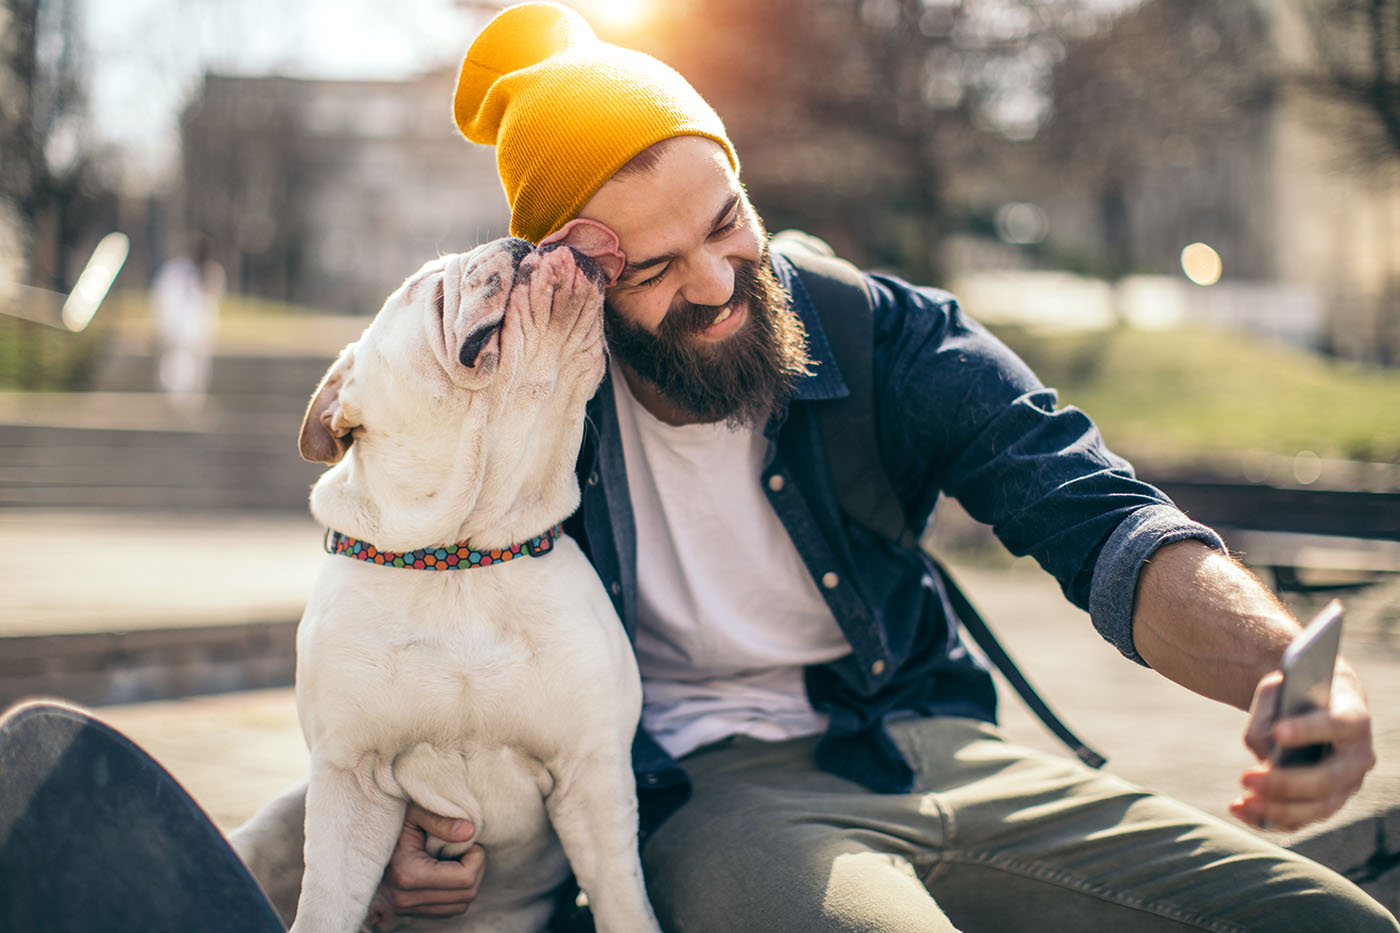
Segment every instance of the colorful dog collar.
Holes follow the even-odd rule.
[[[327,533],[326,548],[327,552],[386,566],[414,569],[435,570],[471,569],[509,561],[522,556],[539,557],[551,552],[556,538],[563,534],[561,523],[556,525],[537,536],[503,549],[477,550],[467,542],[419,549],[409,552],[395,552],[380,550],[373,545],[332,530]]]

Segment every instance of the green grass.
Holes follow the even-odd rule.
[[[43,391],[74,391],[86,386],[99,360],[103,346],[110,337],[111,330],[107,322],[95,321],[84,331],[76,333],[0,314],[0,390]]]
[[[1046,336],[1000,327],[997,333],[1030,363],[1044,382],[1059,389],[1062,403],[1078,405],[1095,419],[1110,446],[1135,457],[1177,461],[1215,452],[1256,450],[1292,456],[1307,449],[1322,457],[1400,463],[1400,371],[1330,359],[1270,342],[1231,333],[1198,329],[1161,332],[1117,331]]]

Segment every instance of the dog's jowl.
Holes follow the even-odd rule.
[[[634,658],[607,596],[580,549],[558,527],[579,503],[573,468],[582,434],[584,407],[603,375],[602,287],[621,268],[614,242],[598,248],[599,232],[581,227],[542,250],[509,238],[429,263],[392,295],[360,339],[342,352],[311,399],[299,442],[304,457],[331,465],[312,490],[311,511],[327,527],[330,550],[302,620],[298,639],[297,704],[312,759],[306,806],[306,865],[294,931],[358,930],[395,845],[410,801],[438,815],[471,820],[488,861],[480,895],[464,915],[448,920],[416,920],[397,929],[528,930],[545,926],[556,890],[572,870],[587,895],[600,931],[655,930],[641,877],[630,748],[642,697]]]

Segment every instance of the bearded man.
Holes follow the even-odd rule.
[[[774,253],[739,180],[740,163],[718,116],[678,74],[650,57],[599,41],[579,14],[547,2],[505,10],[471,44],[454,97],[455,118],[469,140],[496,146],[514,234],[537,243],[577,216],[615,231],[627,264],[605,298],[612,369],[590,405],[591,430],[578,460],[584,502],[567,527],[589,554],[635,644],[646,699],[633,755],[644,819],[642,852],[651,900],[665,929],[706,931],[1091,930],[1397,930],[1395,919],[1345,879],[1252,833],[1057,756],[1014,746],[997,732],[992,678],[967,649],[946,592],[918,549],[879,538],[844,514],[833,488],[817,412],[851,391],[793,263]],[[867,274],[873,312],[877,451],[911,526],[924,525],[940,495],[954,495],[1017,553],[1033,555],[1123,654],[1198,692],[1247,711],[1256,697],[1247,742],[1261,759],[1230,811],[1245,824],[1290,829],[1329,816],[1375,763],[1366,703],[1357,677],[1340,665],[1330,711],[1269,724],[1281,652],[1300,628],[1272,594],[1230,558],[1216,533],[1186,517],[1107,449],[1083,413],[1063,408],[1008,349],[968,318],[949,294]],[[446,916],[468,908],[478,886],[491,883],[487,854],[475,847],[461,861],[435,862],[421,851],[422,831],[465,842],[473,830],[413,809],[384,890],[400,911]],[[1282,770],[1264,761],[1268,746],[1324,743],[1335,749],[1323,764]]]

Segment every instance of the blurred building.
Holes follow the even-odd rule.
[[[505,232],[509,217],[494,167],[494,150],[473,145],[459,135],[449,108],[456,72],[442,71],[402,81],[339,81],[209,75],[181,117],[182,184],[175,211],[177,227],[211,236],[232,290],[334,311],[373,312],[402,280],[435,255],[460,251]]]
[[[1356,111],[1314,87],[1313,75],[1325,82],[1336,62],[1320,61],[1312,32],[1315,24],[1301,16],[1297,2],[1266,7],[1272,11],[1282,88],[1273,122],[1273,164],[1272,193],[1275,204],[1276,277],[1320,296],[1327,313],[1326,343],[1345,356],[1400,365],[1400,139],[1377,147],[1369,132],[1355,126]],[[1358,45],[1351,50],[1358,57],[1370,58],[1371,37],[1355,36]],[[1396,92],[1392,77],[1385,75],[1392,101]],[[1396,4],[1392,0],[1389,14],[1393,28]]]
[[[1033,140],[1009,144],[983,168],[960,175],[962,197],[997,219],[982,237],[954,237],[949,265],[963,274],[979,267],[1056,266],[1116,280],[1143,274],[1175,276],[1188,314],[1331,349],[1351,358],[1400,363],[1400,150],[1357,145],[1368,115],[1343,105],[1326,89],[1334,63],[1321,60],[1315,29],[1303,4],[1270,0],[1225,4],[1194,0],[1149,0],[1102,32],[1067,46],[1054,86],[1054,116]],[[1220,258],[1219,285],[1191,285],[1183,274],[1182,250],[1196,241],[1211,245]],[[1005,224],[1011,208],[1034,210],[1035,223]],[[1361,35],[1353,51],[1365,55]]]
[[[1142,275],[1175,277],[1186,312],[1370,360],[1400,359],[1400,157],[1360,158],[1347,129],[1362,119],[1317,90],[1329,66],[1320,60],[1312,4],[1266,0],[1146,0],[1101,30],[1031,43],[1025,53],[1055,60],[1049,119],[1035,133],[1008,140],[952,108],[893,123],[943,130],[900,137],[890,120],[861,122],[823,97],[798,106],[817,50],[778,48],[767,20],[702,35],[692,17],[673,25],[674,41],[652,49],[696,81],[721,111],[744,158],[746,179],[760,209],[774,226],[801,225],[822,233],[851,258],[923,275],[895,245],[932,231],[944,238],[942,269],[955,275],[984,269],[1064,269],[1117,282]],[[211,235],[234,290],[336,310],[369,311],[423,260],[504,233],[508,217],[490,151],[460,138],[448,112],[454,75],[450,69],[403,81],[326,81],[210,75],[182,118],[184,183],[168,227]],[[1196,241],[1211,245],[1222,262],[1218,286],[1191,285],[1182,274],[1181,250]],[[895,102],[869,92],[857,94],[862,111],[907,116],[916,102]],[[916,196],[919,159],[939,196],[925,203]],[[931,43],[908,54],[937,57],[948,49]],[[703,58],[728,50],[721,67]]]

